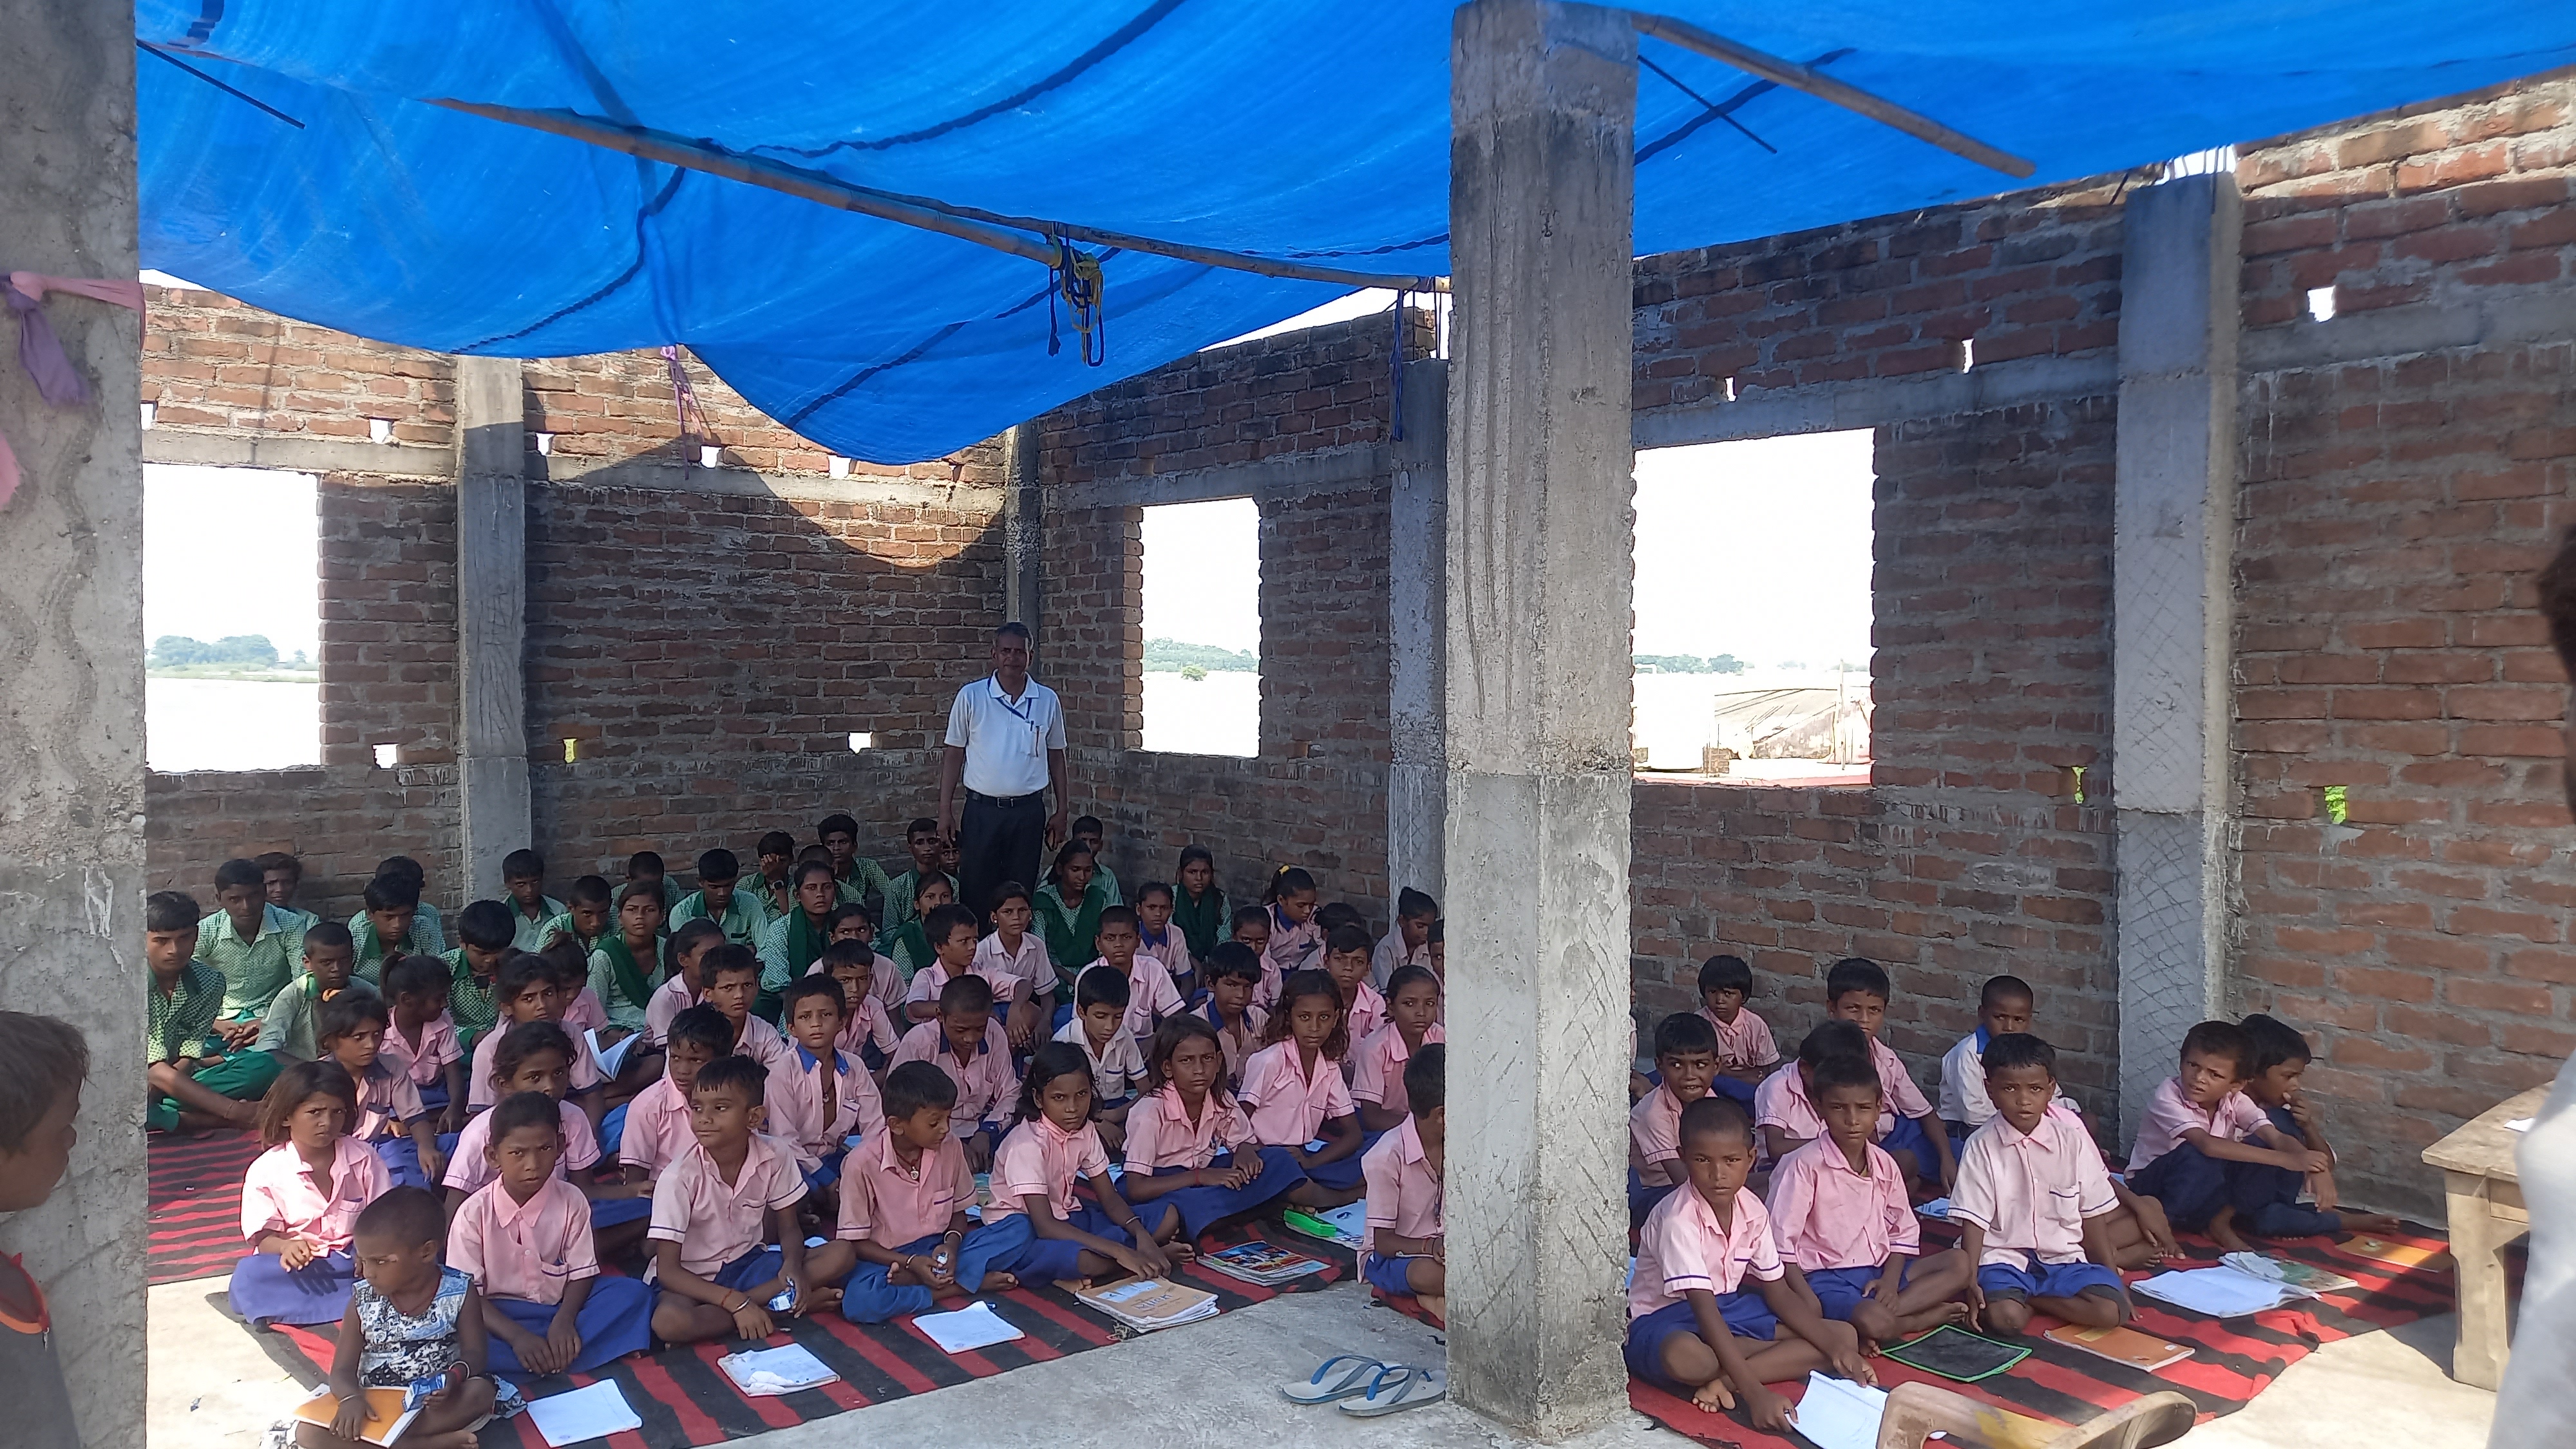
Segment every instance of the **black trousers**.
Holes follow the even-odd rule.
[[[1034,893],[1040,882],[1046,831],[1046,816],[1043,792],[1000,800],[969,791],[962,808],[959,831],[961,903],[976,912],[979,921],[989,924],[994,890],[1008,881]]]

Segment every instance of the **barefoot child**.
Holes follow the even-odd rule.
[[[1214,1029],[1224,1053],[1226,1080],[1230,1088],[1239,1089],[1245,1062],[1262,1047],[1267,1013],[1252,1003],[1263,979],[1259,952],[1239,942],[1225,940],[1204,959],[1203,971],[1207,984],[1202,1000],[1193,1007],[1191,1014],[1207,1021]]]
[[[2232,1187],[2237,1226],[2258,1236],[2278,1238],[2309,1236],[2343,1230],[2387,1232],[2400,1226],[2396,1217],[2339,1210],[2337,1189],[2331,1170],[2298,1176],[2248,1163],[2239,1167]],[[2312,1055],[2304,1037],[2295,1027],[2259,1012],[2240,1023],[2253,1049],[2253,1074],[2244,1090],[2274,1127],[2332,1163],[2336,1156],[2299,1087]],[[2297,1199],[2303,1186],[2313,1193],[2313,1208],[2300,1205]]]
[[[383,977],[384,996],[389,1005],[387,1030],[381,1050],[384,1060],[410,1078],[425,1110],[434,1115],[434,1131],[445,1133],[462,1129],[468,1095],[466,1057],[448,1007],[452,988],[449,969],[443,958],[409,954],[388,966]],[[471,905],[460,916],[460,930],[467,928],[475,912]]]
[[[1108,1156],[1091,1121],[1091,1072],[1080,1050],[1053,1041],[1039,1047],[1024,1080],[1012,1130],[994,1157],[991,1203],[984,1210],[985,1225],[998,1236],[990,1264],[1030,1282],[1102,1278],[1118,1270],[1140,1277],[1157,1277],[1169,1272],[1171,1259],[1162,1246],[1180,1231],[1181,1216],[1173,1206],[1162,1206],[1151,1228],[1120,1194],[1109,1172]],[[1093,1201],[1084,1203],[1074,1194],[1077,1181],[1088,1183]]]
[[[331,1428],[299,1422],[296,1441],[307,1449],[355,1449],[369,1416],[367,1388],[406,1388],[421,1379],[443,1379],[398,1441],[408,1449],[475,1449],[474,1431],[497,1412],[514,1413],[521,1407],[516,1387],[496,1382],[487,1371],[487,1335],[481,1299],[467,1273],[440,1263],[444,1225],[436,1199],[424,1189],[397,1187],[371,1204],[355,1220],[354,1238],[360,1274],[342,1316],[327,1386],[339,1402]]]
[[[1338,988],[1352,1042],[1360,1044],[1384,1025],[1387,1006],[1385,998],[1368,980],[1370,965],[1370,942],[1365,928],[1354,924],[1334,927],[1327,935],[1321,967]]]
[[[1909,1177],[1950,1185],[1955,1177],[1955,1162],[1946,1132],[1900,1058],[1877,1038],[1892,989],[1885,970],[1863,958],[1846,958],[1829,971],[1826,984],[1829,1016],[1854,1023],[1866,1034],[1868,1055],[1880,1076],[1890,1117],[1879,1143]]]
[[[1801,1270],[1828,1318],[1849,1322],[1873,1350],[1967,1318],[1961,1296],[1971,1278],[1969,1260],[1954,1250],[1921,1257],[1919,1228],[1901,1177],[1887,1153],[1871,1142],[1884,1093],[1874,1067],[1863,1058],[1831,1058],[1816,1069],[1809,1092],[1823,1120],[1824,1135],[1796,1149],[1774,1166],[1766,1204],[1782,1254]]]
[[[795,1208],[808,1192],[788,1148],[763,1134],[766,1073],[756,1061],[734,1054],[710,1063],[698,1073],[690,1101],[695,1143],[655,1184],[648,1235],[653,1256],[650,1275],[661,1291],[651,1319],[654,1336],[672,1345],[719,1338],[730,1332],[752,1341],[767,1339],[777,1327],[769,1304],[783,1292],[791,1296],[781,1313],[801,1314],[805,1305],[804,1237]],[[778,1247],[763,1246],[764,1236],[774,1236]]]
[[[1629,1202],[1631,1224],[1642,1224],[1647,1214],[1681,1184],[1679,1121],[1689,1105],[1708,1095],[1717,1073],[1717,1032],[1695,1013],[1673,1013],[1659,1022],[1654,1040],[1655,1062],[1660,1083],[1639,1100],[1629,1114],[1630,1163]]]
[[[2182,1045],[2179,1073],[2158,1086],[2147,1104],[2126,1173],[2132,1192],[2158,1200],[2171,1224],[2184,1230],[2202,1230],[2230,1252],[2249,1248],[2237,1229],[2236,1192],[2243,1185],[2249,1207],[2259,1207],[2277,1197],[2288,1173],[2288,1194],[2295,1199],[2297,1179],[2331,1170],[2332,1158],[2276,1126],[2244,1092],[2253,1074],[2253,1046],[2244,1029],[2223,1021],[2207,1021],[2191,1027]],[[2248,1169],[2267,1169],[2260,1177],[2245,1178]]]
[[[147,1129],[167,1132],[189,1127],[247,1127],[258,1119],[258,1098],[276,1078],[281,1063],[268,1053],[229,1047],[220,1022],[228,990],[220,970],[195,956],[201,928],[196,901],[181,892],[157,892],[146,901],[147,1025],[146,1043]]]
[[[2098,1150],[2072,1114],[2049,1110],[2057,1092],[2054,1048],[2032,1035],[1994,1037],[1982,1053],[1988,1093],[1998,1113],[1965,1144],[1950,1214],[1964,1229],[1960,1252],[1978,1266],[1967,1296],[1980,1324],[1990,1333],[2019,1334],[2036,1310],[2084,1327],[2113,1327],[2125,1321],[2131,1311],[2107,1231],[2118,1204]]]
[[[1434,1041],[1413,1054],[1402,1069],[1408,1119],[1380,1139],[1363,1158],[1367,1203],[1361,1258],[1363,1276],[1377,1291],[1392,1296],[1412,1295],[1433,1318],[1445,1320],[1445,1231],[1442,1182],[1445,1163],[1445,1046]],[[1423,968],[1403,965],[1397,975]]]
[[[86,1044],[78,1030],[60,1019],[0,1010],[0,1214],[24,1213],[41,1205],[66,1175],[77,1134],[74,1124],[90,1062]],[[0,1256],[0,1387],[6,1387],[12,1444],[28,1449],[79,1449],[82,1443],[55,1343],[46,1294],[16,1256]],[[192,941],[197,920],[192,901],[184,912],[185,932]],[[220,976],[209,967],[203,970],[213,982],[213,1005],[220,1006]],[[211,1008],[194,1030],[202,1032],[214,1017]],[[153,912],[163,894],[158,892],[146,905]],[[154,919],[175,920],[178,913],[160,913]],[[174,923],[159,930],[176,934],[182,928]],[[182,951],[177,965],[190,965]]]
[[[1129,978],[1114,970],[1088,970],[1077,982],[1075,1014],[1052,1039],[1083,1051],[1094,1076],[1093,1121],[1106,1151],[1117,1154],[1123,1146],[1126,1121],[1146,1073],[1144,1056],[1129,1028]]]
[[[232,1273],[229,1294],[234,1313],[253,1325],[329,1323],[344,1316],[357,1270],[349,1249],[358,1213],[393,1186],[382,1162],[368,1146],[347,1133],[356,1111],[356,1089],[347,1072],[334,1061],[297,1062],[281,1073],[261,1106],[258,1138],[267,1151],[247,1170],[241,1193],[241,1226],[249,1251]]]
[[[1445,1042],[1445,1032],[1440,1023],[1441,996],[1439,982],[1425,966],[1402,965],[1390,976],[1386,997],[1387,1023],[1355,1046],[1351,1089],[1364,1132],[1376,1135],[1397,1129],[1412,1114],[1405,1085],[1407,1062],[1426,1045]]]
[[[1711,1095],[1691,1103],[1678,1124],[1685,1185],[1659,1202],[1642,1227],[1630,1281],[1625,1359],[1631,1372],[1715,1412],[1734,1408],[1740,1399],[1755,1427],[1775,1432],[1789,1424],[1790,1402],[1765,1386],[1826,1368],[1860,1383],[1876,1382],[1851,1325],[1824,1319],[1810,1300],[1788,1283],[1763,1204],[1744,1187],[1756,1159],[1751,1124],[1733,1100]]]
[[[840,1310],[851,1322],[880,1324],[903,1314],[928,1312],[940,1294],[1009,1291],[1019,1285],[1014,1275],[988,1268],[994,1250],[1013,1238],[973,1224],[965,1213],[976,1197],[975,1181],[949,1123],[957,1091],[946,1075],[925,1062],[911,1062],[889,1071],[883,1089],[885,1128],[851,1150],[841,1165],[839,1218],[834,1241],[811,1252],[808,1268],[816,1284],[841,1282]]]
[[[1285,1148],[1258,1146],[1240,1105],[1224,1080],[1224,1057],[1215,1029],[1194,1014],[1169,1019],[1158,1028],[1146,1065],[1144,1094],[1126,1117],[1124,1192],[1137,1204],[1164,1203],[1182,1213],[1182,1239],[1193,1242],[1212,1225],[1272,1202],[1304,1180]]]
[[[1051,1016],[1057,980],[1043,940],[1033,931],[1034,909],[1028,889],[1016,882],[1005,882],[996,888],[992,910],[993,932],[979,941],[971,970],[995,985],[997,1000],[1008,1002],[1005,1025],[1014,1052],[1027,1052],[1039,1034],[1039,1027]],[[999,985],[1005,977],[1016,983],[1007,992]]]
[[[909,1061],[930,1061],[948,1076],[958,1091],[951,1124],[972,1169],[982,1172],[990,1163],[1004,1126],[999,1119],[1019,1093],[1021,1081],[1012,1068],[1009,1044],[999,1023],[993,1022],[991,988],[982,978],[970,975],[951,980],[942,990],[940,1019],[913,1026],[890,1059],[894,1067]]]
[[[599,1250],[604,1256],[624,1251],[640,1240],[642,1220],[649,1210],[644,1201],[621,1185],[594,1183],[590,1172],[601,1156],[588,1114],[566,1099],[572,1058],[578,1047],[560,1025],[545,1020],[518,1024],[494,1039],[489,1088],[498,1097],[533,1091],[557,1101],[564,1145],[558,1167],[591,1202],[591,1226],[601,1234]],[[493,1129],[487,1112],[476,1114],[457,1138],[443,1182],[450,1213],[491,1180],[490,1142]]]
[[[1291,1191],[1290,1200],[1308,1208],[1335,1208],[1360,1199],[1364,1190],[1360,1153],[1364,1135],[1339,1065],[1350,1049],[1337,985],[1322,971],[1298,971],[1283,980],[1279,1005],[1267,1024],[1264,1047],[1246,1062],[1241,1096],[1257,1143],[1285,1149],[1307,1179]]]
[[[1764,1019],[1746,1006],[1754,983],[1749,965],[1737,956],[1722,954],[1712,956],[1702,965],[1697,982],[1702,1005],[1698,1014],[1714,1028],[1718,1036],[1717,1075],[1711,1086],[1751,1110],[1755,1087],[1779,1065],[1780,1055],[1771,1031]]]
[[[849,1138],[877,1136],[884,1128],[884,1119],[878,1087],[863,1064],[835,1046],[841,1030],[844,999],[842,985],[826,975],[806,975],[790,983],[784,996],[792,1048],[770,1066],[766,1093],[770,1133],[792,1149],[810,1192],[829,1193],[839,1181]]]
[[[647,1349],[654,1291],[637,1278],[600,1275],[588,1201],[558,1171],[566,1143],[558,1103],[533,1091],[507,1096],[486,1115],[490,1125],[484,1148],[492,1178],[458,1207],[447,1230],[446,1261],[475,1282],[490,1340],[490,1367],[495,1376],[591,1372],[622,1356]]]

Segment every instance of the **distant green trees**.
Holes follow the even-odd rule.
[[[285,659],[265,635],[231,635],[209,642],[182,635],[163,635],[153,641],[147,653],[147,670],[216,673],[286,670],[309,670],[312,666],[301,649]]]
[[[1641,673],[1732,674],[1744,672],[1749,666],[1729,653],[1703,659],[1697,656],[1636,654],[1632,657],[1636,671]]]
[[[1156,638],[1145,641],[1143,667],[1148,672],[1184,672],[1192,666],[1204,671],[1259,672],[1258,654],[1250,651],[1232,651],[1209,645],[1180,642],[1166,638]]]

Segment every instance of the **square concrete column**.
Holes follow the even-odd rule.
[[[524,679],[525,611],[525,438],[521,363],[516,359],[461,357],[455,358],[459,459],[457,473],[457,567],[459,642],[461,829],[468,899],[499,899],[503,892],[501,861],[511,852],[532,845],[532,810]]]
[[[144,1443],[146,1170],[140,1044],[146,1031],[143,938],[144,703],[139,395],[140,316],[119,306],[57,293],[42,310],[93,397],[72,407],[49,407],[14,356],[0,358],[0,425],[23,475],[0,517],[0,791],[0,1009],[64,1019],[85,1035],[91,1060],[68,1173],[42,1207],[0,1220],[0,1253],[17,1255],[50,1292],[54,1337],[84,1443],[99,1447]],[[10,37],[0,82],[0,269],[131,282],[138,274],[133,20],[129,5],[0,0],[0,29]],[[0,1444],[11,1443],[10,1403],[0,1398]],[[21,326],[0,328],[14,352]]]
[[[1457,10],[1453,28],[1452,263],[1455,308],[1448,403],[1446,837],[1450,969],[1447,1194],[1451,1372],[1457,1398],[1521,1432],[1561,1438],[1601,1422],[1626,1403],[1621,1353],[1629,943],[1632,462],[1631,435],[1632,180],[1636,38],[1620,11],[1535,0],[1478,0]]]
[[[1430,358],[1405,365],[1402,380],[1407,437],[1396,445],[1390,488],[1390,764],[1387,796],[1389,909],[1402,888],[1419,889],[1447,903],[1443,863],[1446,810],[1446,594],[1447,584],[1446,361]]]
[[[2115,492],[2113,785],[2116,823],[2121,1127],[2129,1136],[2190,1025],[2218,1012],[2229,949],[2232,592],[2241,204],[2232,174],[2189,176],[2128,193],[2118,351],[2119,383]]]
[[[1006,487],[1003,522],[1005,553],[1005,619],[1023,623],[1030,630],[1033,651],[1041,641],[1040,624],[1044,529],[1039,425],[1026,421],[1009,429],[1004,436]]]

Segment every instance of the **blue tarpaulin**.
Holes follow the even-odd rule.
[[[290,317],[447,353],[549,357],[683,343],[755,405],[836,452],[885,463],[939,456],[1110,382],[1316,306],[1344,290],[1113,250],[1104,258],[1107,365],[1085,367],[1071,337],[1051,356],[1048,269],[977,245],[425,104],[443,97],[646,126],[888,191],[1190,243],[1389,273],[1445,273],[1450,5],[1443,0],[973,0],[944,4],[783,0],[139,0],[140,158],[143,262]],[[1657,9],[1858,85],[2037,163],[2036,183],[2083,177],[2463,91],[2576,61],[2576,7],[2523,0],[2150,0],[2081,6],[2010,0],[1816,0],[1761,5],[1662,0]],[[2017,183],[1858,116],[1648,37],[1639,85],[1635,244],[1642,254],[1743,239],[1995,193]]]

